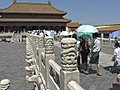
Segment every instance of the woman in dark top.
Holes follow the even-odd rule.
[[[87,40],[86,40],[82,38],[82,41],[80,43],[80,51],[82,62],[82,63],[84,67],[83,71],[86,73],[89,73],[87,72],[88,64],[88,56],[90,53],[90,48]]]

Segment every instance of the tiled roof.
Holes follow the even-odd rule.
[[[70,22],[70,20],[66,18],[60,19],[47,19],[33,18],[0,18],[0,22],[61,22],[66,23]]]
[[[109,25],[106,25],[96,26],[97,29],[102,32],[113,31],[120,29],[120,24],[113,24]]]
[[[81,25],[77,22],[69,22],[71,23],[67,23],[67,27],[70,28],[77,28]]]
[[[22,3],[18,2],[14,2],[12,5],[6,8],[0,10],[0,13],[31,13],[46,14],[60,14],[64,15],[67,14],[63,11],[57,9],[50,4],[48,3],[25,3],[27,2]]]

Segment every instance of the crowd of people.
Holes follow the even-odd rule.
[[[63,31],[65,30],[61,31],[51,30],[47,30],[43,29],[45,30],[34,30],[27,32],[30,33],[32,35],[40,35],[45,36],[43,37],[49,36],[53,38],[55,40],[61,41],[62,38],[68,37],[72,37],[73,36],[74,38],[73,33],[74,32]]]
[[[56,31],[52,30],[34,30],[30,33],[33,35],[39,35],[46,36],[50,36],[54,38],[55,38],[57,34]]]

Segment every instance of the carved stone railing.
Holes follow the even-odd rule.
[[[77,81],[70,81],[68,84],[68,86],[69,90],[86,90],[84,89],[77,83],[75,82]]]
[[[34,87],[35,85],[35,90],[47,90],[45,89],[46,87],[46,83],[42,81],[44,81],[42,76],[41,73],[41,61],[40,57],[41,59],[39,52],[45,52],[43,42],[42,44],[43,40],[43,37],[39,36],[36,36],[28,35],[26,39],[26,61],[28,64],[29,65],[25,67],[26,71],[30,72],[29,73],[29,75],[26,75],[26,79],[29,83],[33,83]]]
[[[72,38],[66,38],[62,39],[61,44],[62,49],[61,54],[61,65],[58,65],[55,61],[54,46],[54,42],[52,38],[51,37],[47,37],[37,36],[28,35],[26,41],[26,61],[28,64],[29,65],[25,67],[26,71],[30,72],[29,73],[29,75],[26,75],[26,77],[27,81],[34,84],[35,86],[35,90],[45,90],[49,89],[50,90],[83,90],[78,84],[80,79],[79,76],[79,72],[77,68],[77,65],[76,40]],[[78,89],[74,88],[74,85],[78,87]],[[72,83],[73,85],[70,84]]]

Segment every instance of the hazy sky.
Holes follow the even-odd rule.
[[[16,0],[19,2],[46,2],[51,1],[52,5],[58,9],[62,10],[68,13],[67,14],[66,16],[65,14],[65,17],[70,19],[74,22],[78,22],[84,24],[98,25],[105,24],[120,24],[120,0]],[[14,0],[0,0],[0,8],[4,8],[10,5],[11,5]]]

